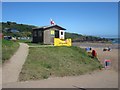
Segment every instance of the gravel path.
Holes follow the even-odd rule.
[[[4,65],[2,67],[2,81],[3,85],[4,83],[13,82],[17,82],[19,75],[20,72],[22,68],[22,66],[24,63],[28,54],[28,45],[23,43],[20,43],[20,48],[19,46],[18,50],[12,57],[8,62],[4,63]]]

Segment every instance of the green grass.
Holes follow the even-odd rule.
[[[29,42],[27,43],[31,48],[32,46],[35,47],[33,46],[37,47],[48,46],[52,46],[54,45],[40,43],[35,43]]]
[[[18,40],[18,42],[25,43],[29,45],[31,47],[43,47],[43,44],[45,47],[45,44],[41,43],[32,43],[32,41],[30,40]],[[48,46],[48,45],[47,44],[47,46]]]
[[[12,55],[16,52],[19,46],[18,42],[11,41],[9,40],[4,40],[3,38],[2,43],[2,63],[6,62],[4,61],[10,59]]]
[[[31,43],[31,40],[17,40],[18,42],[25,43]]]
[[[40,46],[44,44],[39,43],[35,43],[29,42],[27,44],[30,46]]]
[[[101,64],[96,60],[98,59],[93,59],[89,57],[87,53],[83,49],[76,47],[50,47],[32,48],[31,46],[29,53],[29,54],[20,74],[19,79],[21,81],[32,80],[45,79],[52,76],[55,77],[71,76],[84,74],[100,68]]]
[[[49,44],[50,45],[46,44],[40,43],[34,43],[30,40],[18,40],[18,42],[25,43],[29,45],[31,47],[47,47],[45,46],[49,47],[47,46],[54,46]]]

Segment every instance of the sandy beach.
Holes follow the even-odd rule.
[[[104,43],[97,43],[83,42],[73,42],[72,45],[75,46],[89,47],[100,48],[104,48],[109,46],[111,49],[120,49],[120,44],[116,44]]]
[[[96,50],[98,58],[102,64],[104,64],[104,60],[107,59],[111,60],[111,69],[116,70],[114,71],[118,71],[118,53],[119,45],[117,44],[113,44],[99,43],[73,43],[74,46],[78,46],[82,48],[90,47],[95,50]],[[111,49],[111,51],[103,51],[103,47],[104,48],[109,46]]]

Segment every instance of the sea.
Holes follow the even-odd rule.
[[[119,35],[100,35],[99,37],[108,39],[109,40],[114,44],[120,44],[120,37],[117,36]]]
[[[110,41],[112,42],[113,46],[112,48],[120,49],[120,37],[116,36],[118,35],[114,36],[116,35],[112,36],[112,35],[108,37],[103,37],[106,38]]]
[[[109,40],[114,44],[120,44],[120,38],[106,38]]]

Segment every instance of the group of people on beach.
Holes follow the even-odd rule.
[[[108,47],[103,49],[103,51],[111,51],[111,49],[108,45]]]
[[[91,52],[93,58],[97,58],[97,53],[96,50],[92,50],[92,48],[91,47],[86,48],[86,50],[87,52]],[[91,51],[92,51],[92,52]]]
[[[97,58],[97,54],[96,50],[95,50],[90,47],[86,48],[85,48],[88,53],[91,53],[92,57],[93,58]],[[104,64],[105,69],[109,67],[111,62],[110,60],[106,59],[104,61],[105,66]],[[109,47],[105,48],[104,47],[103,51],[111,51],[111,48]]]

